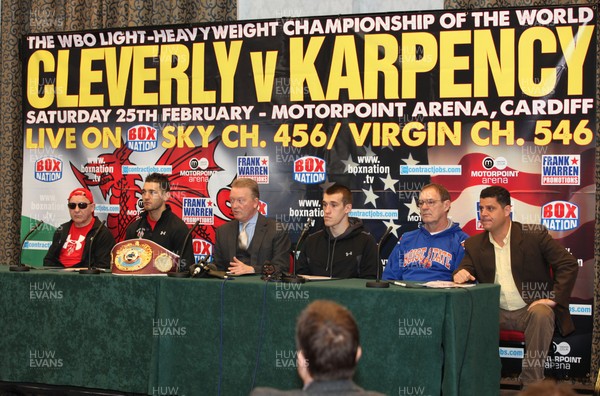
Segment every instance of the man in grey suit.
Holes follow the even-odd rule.
[[[278,229],[277,224],[274,220],[268,219],[259,212],[260,195],[258,185],[254,180],[246,178],[237,178],[232,184],[230,195],[231,209],[235,220],[220,226],[216,231],[216,241],[214,255],[216,268],[234,275],[261,273],[263,264],[268,261],[277,268],[284,271],[289,270],[291,244],[287,232]]]
[[[344,307],[332,301],[322,300],[316,300],[307,306],[298,317],[296,328],[297,371],[304,384],[303,390],[280,391],[272,388],[256,388],[250,395],[255,396],[296,395],[320,395],[339,396],[343,395],[376,396],[382,394],[363,390],[353,382],[352,378],[362,351],[359,340],[359,330],[357,324],[350,311]]]

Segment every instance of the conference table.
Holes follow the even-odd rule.
[[[112,274],[87,275],[65,271],[34,269],[28,272],[9,272],[7,266],[0,266],[0,381],[15,383],[37,383],[110,390],[147,395],[248,395],[254,386],[270,386],[282,389],[300,388],[302,384],[297,375],[294,329],[297,316],[309,302],[319,299],[334,300],[349,308],[358,322],[363,353],[353,380],[362,387],[392,395],[493,395],[499,393],[500,363],[498,348],[498,309],[499,287],[494,285],[441,289],[392,286],[386,289],[367,288],[361,279],[315,281],[298,284],[264,281],[257,275],[225,280],[214,278],[174,278],[163,276],[120,276]]]

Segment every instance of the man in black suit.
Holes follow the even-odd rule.
[[[253,179],[243,178],[238,178],[232,184],[230,195],[231,207],[235,220],[221,226],[216,231],[216,239],[214,255],[215,264],[219,270],[226,271],[234,275],[261,273],[263,264],[268,261],[277,268],[284,271],[289,270],[291,244],[287,232],[279,230],[275,221],[267,218],[258,212],[260,200],[258,184]]]
[[[351,381],[362,352],[359,340],[359,330],[356,322],[349,310],[333,301],[317,300],[308,305],[299,316],[296,327],[297,371],[304,384],[303,390],[280,391],[272,388],[257,388],[252,392],[251,396],[301,395],[305,394],[338,396],[345,395],[370,396],[382,395],[379,393],[366,391]]]

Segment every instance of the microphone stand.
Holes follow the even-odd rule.
[[[100,225],[96,231],[90,239],[89,253],[88,258],[88,268],[79,271],[80,274],[100,274],[102,271],[92,266],[92,251],[93,243],[95,239],[99,233],[102,227],[104,227],[106,220],[103,220]]]
[[[25,236],[21,245],[20,251],[19,264],[17,265],[12,265],[9,267],[9,271],[16,272],[26,272],[30,270],[30,267],[22,263],[22,256],[24,245],[27,240],[44,222],[43,220],[40,220],[33,229],[30,230]]]
[[[282,277],[282,281],[286,283],[305,283],[306,279],[296,274],[297,264],[297,254],[299,253],[299,249],[302,243],[306,238],[308,236],[308,232],[314,223],[312,219],[313,218],[309,218],[303,229],[301,236],[298,240],[297,244],[293,253],[293,273]]]
[[[198,220],[189,231],[186,236],[182,247],[180,251],[181,252],[180,257],[180,261],[184,260],[184,253],[187,246],[187,243],[191,235],[196,228],[199,224],[201,220]],[[190,271],[180,271],[180,262],[176,266],[176,272],[170,272],[166,275],[169,277],[180,278],[185,278],[190,277]]]
[[[390,234],[393,226],[389,226],[385,232],[377,245],[377,270],[376,281],[370,281],[366,283],[366,287],[371,288],[389,288],[390,284],[387,282],[380,282],[380,272],[381,265],[380,254],[380,250],[382,245]]]

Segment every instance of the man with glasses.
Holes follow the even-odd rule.
[[[170,206],[166,203],[170,198],[170,183],[167,176],[157,173],[151,173],[145,180],[142,191],[142,200],[144,209],[139,218],[128,226],[126,232],[126,239],[132,239],[141,238],[150,240],[170,251],[181,256],[181,250],[184,250],[184,256],[180,257],[179,270],[184,271],[195,263],[191,238],[189,238],[184,249],[183,244],[189,231],[188,227],[183,220],[173,213]]]
[[[297,274],[329,277],[336,278],[375,278],[377,273],[377,249],[376,242],[373,237],[365,228],[361,219],[349,216],[352,206],[352,193],[347,187],[339,184],[335,184],[324,191],[322,203],[325,227],[309,236],[306,241],[297,260]]]
[[[420,193],[418,203],[422,224],[417,230],[404,233],[391,253],[383,274],[383,280],[435,281],[436,280],[451,281],[453,272],[457,267],[464,255],[464,241],[469,237],[461,228],[448,217],[451,206],[450,195],[446,188],[439,184],[432,183],[423,187]]]
[[[44,259],[44,266],[61,267],[73,267],[80,268],[85,267],[110,268],[110,253],[115,241],[110,232],[94,214],[95,206],[92,193],[84,188],[77,188],[70,193],[67,204],[71,220],[58,227],[54,234],[52,243]],[[94,237],[93,250],[90,255],[91,237]]]

